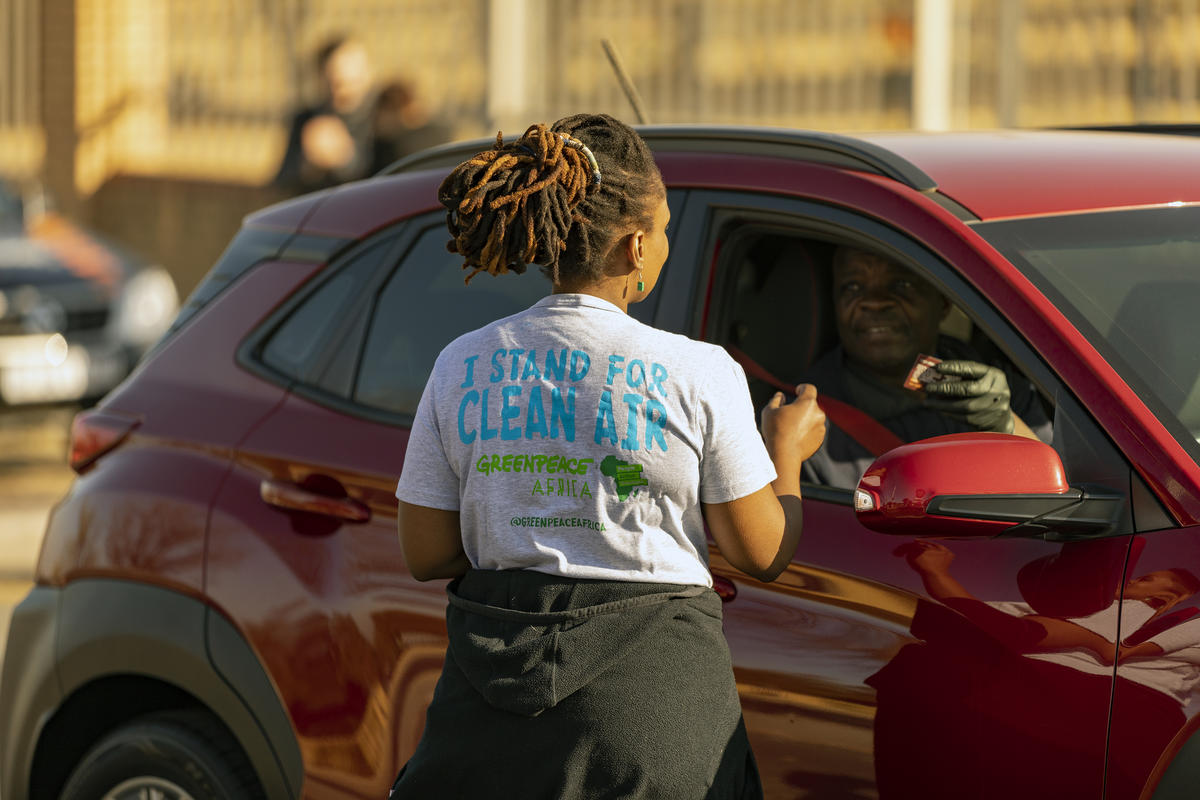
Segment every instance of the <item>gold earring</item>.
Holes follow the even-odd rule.
[[[643,264],[639,259],[638,266],[638,280],[636,285],[637,291],[641,292],[645,290],[642,271],[643,271]]]

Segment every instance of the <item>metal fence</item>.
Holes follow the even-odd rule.
[[[41,57],[39,32],[41,25],[39,0],[4,0],[0,5],[0,174],[21,174],[40,159],[42,150],[39,86]]]
[[[617,46],[654,122],[708,121],[832,128],[889,128],[909,125],[912,0],[735,0],[656,0],[617,0],[605,3],[570,0],[553,4],[548,51],[555,69],[546,71],[547,114],[597,106],[629,116],[629,109],[597,42],[604,35]]]
[[[1190,0],[959,0],[960,35],[954,41],[961,63],[968,65],[959,101],[959,125],[969,127],[1060,125],[1086,123],[1130,123],[1140,121],[1194,121],[1197,113],[1197,71],[1200,65],[1200,2]]]
[[[444,112],[453,117],[476,114],[482,106],[486,3],[479,0],[208,0],[171,0],[166,34],[169,42],[169,82],[167,99],[173,126],[201,125],[214,121],[252,125],[276,125],[293,106],[315,98],[317,91],[315,51],[328,37],[342,33],[353,34],[364,41],[371,54],[375,72],[382,81],[401,76],[415,79],[426,94],[437,97]]]
[[[948,8],[947,37],[937,48],[950,127],[982,127],[1195,120],[1200,89],[1200,0],[604,0],[0,0],[0,174],[38,159],[42,140],[76,143],[77,178],[85,191],[115,171],[219,177],[251,183],[265,181],[278,158],[287,111],[315,94],[314,48],[332,32],[351,32],[365,40],[379,78],[408,77],[462,137],[587,109],[634,117],[598,42],[605,37],[615,44],[653,122],[717,121],[848,130],[903,128],[927,123],[917,111],[915,63],[929,7]],[[73,125],[70,136],[43,136],[47,125]],[[54,70],[74,71],[59,81],[44,80]],[[75,97],[47,96],[48,86]],[[73,114],[50,113],[69,102]],[[70,50],[66,61],[53,48]]]

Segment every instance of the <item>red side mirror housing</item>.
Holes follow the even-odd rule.
[[[1056,531],[1098,532],[1113,525],[1123,499],[1119,494],[1070,487],[1059,454],[1042,442],[1012,435],[987,433],[961,433],[931,438],[900,446],[878,457],[862,478],[854,495],[856,516],[865,527],[882,533],[931,537],[979,537],[1012,533],[1019,525],[1027,536]]]

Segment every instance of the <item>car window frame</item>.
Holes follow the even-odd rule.
[[[1069,385],[1055,374],[1029,341],[1005,319],[989,298],[940,256],[920,242],[915,235],[860,212],[807,199],[734,190],[693,190],[683,223],[691,230],[703,231],[690,258],[696,269],[688,276],[674,275],[665,289],[689,298],[686,315],[679,319],[679,304],[673,308],[680,331],[694,338],[714,342],[714,332],[722,329],[713,322],[728,311],[729,299],[720,289],[731,271],[722,256],[728,225],[756,226],[794,232],[797,236],[837,241],[882,252],[924,275],[965,312],[975,326],[1034,384],[1034,389],[1053,403],[1090,441],[1097,436],[1108,451],[1112,468],[1119,464],[1122,475],[1111,477],[1117,484],[1110,487],[1127,497],[1126,517],[1111,535],[1128,535],[1137,529],[1133,515],[1135,501],[1144,504],[1145,494],[1134,490],[1136,471],[1102,426],[1090,414]],[[851,507],[853,490],[806,483],[801,484],[807,498]],[[1072,474],[1080,469],[1064,460],[1071,483],[1088,482]],[[1165,516],[1145,510],[1142,515],[1157,522]],[[1056,441],[1055,450],[1063,455]]]

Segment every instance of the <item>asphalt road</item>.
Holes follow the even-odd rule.
[[[11,610],[28,592],[47,517],[52,506],[66,491],[73,475],[67,464],[67,446],[70,422],[77,408],[14,410],[0,409],[0,657],[3,653]]]

